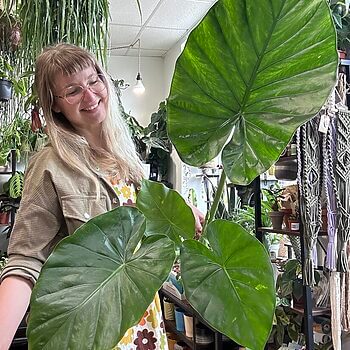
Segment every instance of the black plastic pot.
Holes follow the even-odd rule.
[[[12,83],[10,80],[3,78],[1,78],[0,81],[0,101],[7,101],[11,99],[12,97]]]
[[[296,156],[290,156],[288,157],[281,157],[275,164],[275,177],[280,180],[295,180],[297,177],[297,160]]]

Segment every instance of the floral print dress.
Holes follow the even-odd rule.
[[[164,327],[159,297],[157,293],[154,300],[148,308],[138,324],[127,331],[124,336],[118,344],[113,350],[168,350],[167,338]],[[132,183],[121,181],[114,181],[110,180],[118,196],[121,205],[132,205],[136,203],[136,193],[134,185]]]

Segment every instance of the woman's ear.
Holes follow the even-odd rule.
[[[52,106],[52,110],[57,113],[60,113],[61,111],[61,110],[55,101]]]

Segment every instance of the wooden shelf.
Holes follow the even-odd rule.
[[[293,231],[285,229],[275,229],[271,227],[259,227],[258,230],[263,233],[276,233],[288,235],[293,236],[300,236],[300,235],[299,231]]]
[[[329,315],[331,314],[331,309],[326,307],[322,308],[313,308],[312,312],[312,316],[316,316]],[[301,315],[304,315],[304,308],[296,307],[290,307],[289,309],[292,311]]]
[[[259,231],[263,233],[276,233],[283,234],[291,236],[300,236],[300,232],[298,231],[293,231],[285,229],[275,229],[271,227],[259,227],[258,230]],[[319,236],[327,236],[327,232],[325,231],[320,230],[319,232]]]
[[[196,336],[196,329],[194,329],[193,335],[194,339],[187,337],[184,332],[181,332],[176,329],[175,321],[164,320],[165,328],[167,332],[171,332],[178,336],[179,340],[184,341],[191,349],[206,350],[215,350],[223,349],[223,343],[222,334],[221,334],[210,326],[198,313],[196,310],[194,310],[187,300],[181,300],[174,296],[173,294],[162,288],[159,292],[161,300],[165,297],[181,308],[199,322],[208,328],[214,335],[214,341],[210,343],[201,343],[195,342]],[[238,345],[231,340],[227,341],[235,345]]]
[[[164,296],[189,314],[194,316],[196,318],[204,325],[210,329],[211,331],[216,332],[216,330],[211,327],[199,314],[196,310],[194,310],[187,300],[181,300],[174,296],[174,295],[163,288],[159,291],[159,293],[164,295]]]
[[[203,350],[208,348],[208,345],[210,345],[213,343],[206,344],[194,343],[193,339],[186,336],[184,332],[178,331],[176,328],[175,321],[164,320],[165,328],[167,332],[170,332],[175,334],[179,339],[180,340],[184,342],[192,349],[194,348]]]

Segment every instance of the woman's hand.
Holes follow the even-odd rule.
[[[195,219],[195,230],[197,239],[200,235],[201,235],[204,222],[205,222],[205,216],[198,208],[194,206],[190,203],[188,203],[191,209]]]

